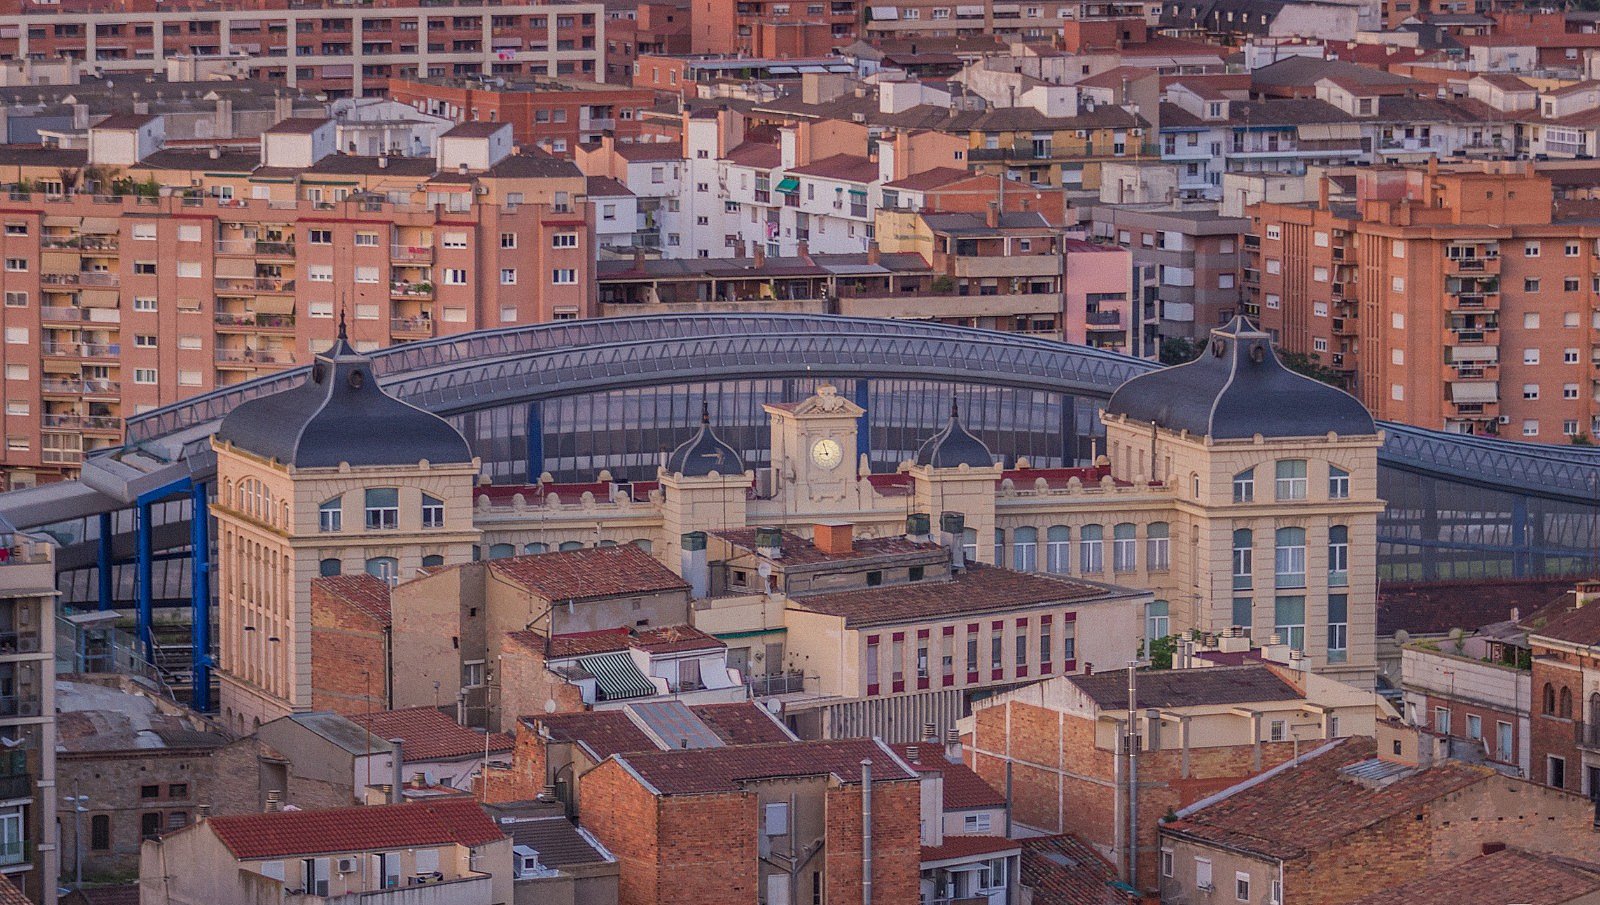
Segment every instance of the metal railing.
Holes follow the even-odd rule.
[[[293,329],[296,324],[296,317],[292,315],[248,312],[244,313],[217,312],[214,316],[214,322],[220,326],[236,326],[278,329]]]
[[[804,674],[798,670],[770,675],[747,675],[745,684],[749,687],[752,697],[764,697],[804,691]]]
[[[393,281],[390,287],[391,295],[408,298],[432,298],[434,294],[434,284],[426,282],[413,283],[401,281]]]
[[[215,360],[219,362],[230,363],[263,364],[292,364],[294,360],[293,354],[290,350],[250,349],[237,350],[233,349],[217,349],[215,353]]]
[[[70,273],[40,273],[40,285],[96,287],[101,288],[115,288],[121,283],[117,274],[103,271],[86,271]]]
[[[391,260],[398,262],[423,263],[431,263],[434,256],[432,247],[391,245]]]
[[[397,333],[420,334],[433,335],[433,320],[428,317],[392,317],[391,322],[391,332]]]
[[[221,292],[293,292],[295,287],[295,280],[260,278],[217,277],[213,279],[215,290]]]
[[[111,431],[119,431],[121,427],[121,418],[112,416],[85,415],[73,413],[46,413],[41,416],[43,427],[47,429],[65,429]]]

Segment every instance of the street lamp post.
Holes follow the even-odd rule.
[[[64,796],[62,803],[73,808],[74,816],[74,854],[75,888],[81,889],[83,882],[83,852],[82,825],[83,815],[89,810],[85,806],[89,801],[89,796],[81,795]],[[78,791],[75,783],[73,791]]]

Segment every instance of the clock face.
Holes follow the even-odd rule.
[[[843,457],[843,451],[840,445],[835,439],[825,438],[817,441],[812,447],[811,454],[814,463],[824,469],[832,470],[841,464]]]

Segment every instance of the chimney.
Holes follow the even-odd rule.
[[[876,265],[880,264],[881,256],[880,248],[876,239],[868,241],[867,248],[867,264]]]
[[[265,808],[266,812],[277,812],[281,810],[281,791],[277,790],[268,790],[266,797],[266,804]]]
[[[832,556],[848,555],[853,549],[853,524],[846,522],[824,522],[813,525],[813,543],[824,554]]]
[[[1318,206],[1318,210],[1328,210],[1329,206],[1329,180],[1326,176],[1318,178],[1318,193],[1319,191]]]
[[[403,802],[404,774],[403,740],[399,738],[392,738],[388,740],[392,747],[391,764],[392,779],[391,788],[391,803],[398,804]]]
[[[377,160],[377,165],[379,169],[386,169],[388,165],[389,161],[387,154],[380,154]]]
[[[998,202],[990,202],[987,204],[986,217],[986,225],[991,228],[995,228],[999,226],[1000,215]]]
[[[963,750],[959,730],[955,729],[949,729],[946,734],[945,744],[946,760],[952,763],[963,763]]]
[[[766,259],[764,247],[760,242],[753,242],[753,266],[758,269],[763,268],[766,263]]]
[[[412,775],[412,779],[410,785],[413,787],[420,788],[428,786],[425,774],[421,772],[417,772]]]
[[[773,527],[757,527],[755,535],[756,554],[769,559],[782,559],[782,535],[780,529]]]
[[[800,259],[807,264],[815,263],[810,254],[808,241],[801,240],[798,244],[797,252]]]
[[[909,542],[924,543],[931,541],[931,521],[928,513],[913,513],[907,516],[905,537]]]
[[[923,723],[922,741],[931,744],[937,744],[939,740],[939,734],[936,724],[932,722]]]
[[[1594,602],[1600,598],[1600,581],[1584,581],[1577,584],[1575,595],[1575,606],[1581,607]]]
[[[951,551],[951,567],[958,570],[964,567],[964,546],[965,534],[964,513],[946,511],[941,514],[941,532],[940,543]]]
[[[633,252],[633,271],[643,271],[645,262],[645,253],[643,248],[635,248]]]
[[[208,155],[209,159],[214,160],[220,159],[221,153],[221,147],[213,145],[208,150]]]
[[[680,574],[690,584],[692,599],[703,599],[709,596],[709,574],[707,558],[707,534],[701,531],[685,532],[681,537]]]
[[[920,749],[915,745],[909,745],[906,750],[908,763],[915,765],[920,765]]]
[[[209,819],[211,807],[209,804],[199,804],[196,808],[196,817],[197,821],[202,823]]]

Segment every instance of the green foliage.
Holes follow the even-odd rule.
[[[1594,446],[1593,441],[1587,435],[1580,433],[1569,435],[1569,441],[1571,445],[1580,446]]]
[[[1192,340],[1185,337],[1171,337],[1162,339],[1160,351],[1160,362],[1165,365],[1176,365],[1186,363],[1196,358],[1201,351],[1201,347]]]
[[[1167,670],[1172,668],[1174,655],[1180,635],[1174,634],[1151,640],[1147,642],[1141,641],[1139,653],[1140,659],[1148,659],[1152,670]]]
[[[1318,381],[1343,388],[1344,378],[1336,369],[1318,363],[1307,354],[1278,349],[1278,358],[1289,369]]]

